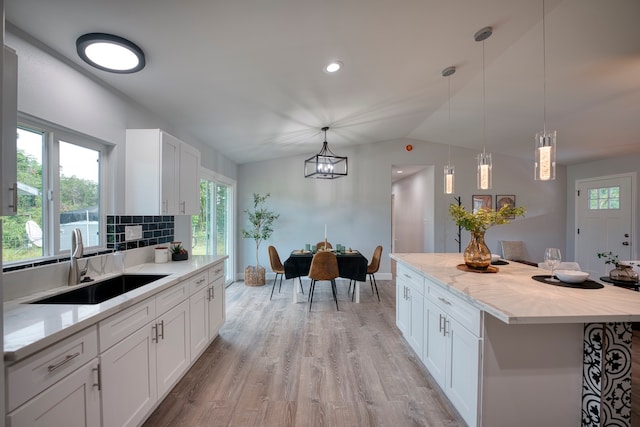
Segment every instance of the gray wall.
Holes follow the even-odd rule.
[[[349,176],[333,180],[316,180],[303,178],[303,162],[307,155],[240,165],[238,171],[238,229],[248,226],[246,216],[243,212],[252,200],[252,193],[272,193],[269,206],[281,215],[271,239],[260,247],[260,265],[268,266],[267,245],[274,244],[284,260],[291,250],[322,240],[325,222],[328,227],[328,238],[333,243],[341,243],[361,251],[369,258],[377,244],[384,246],[380,273],[391,273],[388,255],[391,245],[391,165],[433,165],[434,179],[433,183],[434,239],[436,252],[457,252],[458,248],[454,240],[458,229],[448,216],[448,206],[455,198],[443,194],[442,168],[447,161],[448,146],[406,139],[397,141],[368,144],[346,149],[336,145],[331,147],[333,151],[349,157]],[[461,196],[464,206],[470,207],[473,194],[492,194],[494,201],[496,194],[516,194],[516,203],[529,208],[526,218],[515,220],[511,224],[494,227],[487,232],[486,239],[492,252],[501,253],[498,240],[524,240],[528,259],[542,261],[544,248],[550,246],[565,248],[566,203],[565,199],[566,175],[564,167],[558,168],[556,182],[536,182],[533,178],[533,162],[493,153],[493,190],[482,192],[476,190],[476,151],[452,147],[451,159],[456,169],[456,195]],[[255,264],[255,245],[238,234],[238,277],[242,277],[243,267]],[[463,231],[463,249],[468,242],[468,233]],[[403,148],[410,143],[414,148],[409,152]]]

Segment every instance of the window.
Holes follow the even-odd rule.
[[[202,178],[200,184],[200,214],[192,216],[192,251],[194,255],[217,255],[232,254],[233,219],[233,184],[228,182],[223,178],[207,171],[201,171]],[[233,276],[233,264],[228,258],[225,263],[226,281],[230,282]]]
[[[590,210],[601,210],[620,209],[620,187],[618,186],[598,188],[589,189],[588,195],[588,205]]]
[[[105,191],[102,178],[104,162],[108,146],[85,136],[62,130],[50,125],[20,124],[17,130],[18,211],[16,215],[2,217],[3,230],[2,241],[3,264],[23,262],[44,257],[55,257],[69,252],[71,244],[71,235],[74,228],[81,228],[85,249],[104,247],[103,195]]]

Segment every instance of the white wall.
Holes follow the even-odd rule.
[[[380,273],[390,273],[388,253],[391,245],[391,165],[432,165],[434,171],[441,171],[448,158],[448,146],[406,139],[402,140],[362,145],[348,149],[332,146],[333,151],[349,157],[349,176],[333,180],[316,180],[303,178],[303,162],[307,155],[240,165],[238,171],[238,229],[248,226],[246,216],[243,212],[252,200],[252,193],[272,193],[268,206],[282,216],[275,224],[273,237],[260,247],[260,264],[268,267],[267,245],[274,244],[284,260],[290,251],[322,239],[325,222],[329,228],[329,241],[360,249],[369,259],[376,245],[381,244],[384,248]],[[529,208],[526,218],[517,220],[508,225],[497,226],[487,231],[486,240],[492,252],[500,253],[498,240],[525,240],[528,260],[536,261],[542,260],[544,248],[550,246],[565,248],[566,203],[565,199],[566,177],[564,168],[558,168],[556,182],[536,182],[533,178],[533,161],[513,158],[493,153],[493,190],[482,192],[476,191],[476,151],[452,147],[451,158],[456,170],[456,195],[460,196],[464,205],[469,208],[473,194],[491,194],[495,199],[496,194],[516,194],[516,203]],[[435,252],[457,252],[456,234],[458,229],[448,215],[449,204],[454,202],[454,197],[442,194],[443,178],[440,173],[434,173],[433,192],[434,196]],[[243,267],[254,264],[255,243],[242,238],[238,231],[238,277],[242,277]],[[468,233],[463,231],[463,249],[468,242]],[[403,148],[410,143],[414,148],[409,153]]]
[[[395,207],[394,213],[395,235],[394,250],[399,253],[422,252],[434,252],[435,245],[434,232],[434,166],[428,166],[418,172],[398,180],[392,184],[393,203]]]

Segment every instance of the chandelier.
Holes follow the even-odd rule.
[[[339,156],[335,154],[328,148],[328,144],[326,138],[326,133],[329,127],[324,127],[320,130],[324,131],[325,135],[323,146],[319,153],[305,160],[304,165],[305,178],[332,179],[347,176],[348,170],[348,161],[347,157]]]

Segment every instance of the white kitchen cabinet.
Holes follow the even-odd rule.
[[[161,316],[156,320],[157,342],[156,359],[156,363],[158,398],[163,398],[164,396],[183,375],[189,367],[191,362],[190,351],[190,330],[189,301],[185,300]]]
[[[31,427],[38,426],[45,427],[54,426],[77,427],[97,427],[101,426],[100,415],[100,398],[98,368],[98,359],[94,359],[86,364],[24,404],[7,415],[8,427]]]
[[[223,324],[225,319],[224,263],[220,263],[215,266],[208,269],[208,274],[204,276],[200,275],[195,276],[191,281],[190,311],[191,319],[191,354],[192,360],[195,360],[218,334],[219,330]]]
[[[423,319],[424,313],[423,301],[424,289],[424,280],[419,274],[401,265],[398,265],[396,280],[397,292],[396,321],[399,328],[415,352],[421,357],[423,350],[423,334],[424,323]]]
[[[18,195],[17,174],[17,99],[18,59],[14,50],[4,45],[3,54],[2,97],[2,138],[0,150],[0,164],[2,165],[1,178],[2,189],[0,191],[1,198],[0,209],[0,215],[15,215],[17,212],[17,199]]]
[[[199,151],[160,129],[127,129],[126,134],[126,147],[125,162],[126,184],[125,195],[126,213],[132,215],[190,215],[197,214],[199,210],[199,178],[200,156]]]
[[[133,333],[100,355],[102,383],[102,427],[121,426],[135,426],[142,423],[157,401],[156,353],[157,349],[155,323],[153,322]]]
[[[209,338],[211,342],[218,334],[220,329],[224,323],[225,319],[225,296],[224,277],[220,277],[213,282],[210,286],[209,305]]]
[[[479,310],[447,291],[439,285],[426,280],[427,290],[424,300],[425,313],[423,363],[468,425],[473,426],[478,424],[479,378],[481,343],[480,332],[481,318]]]

